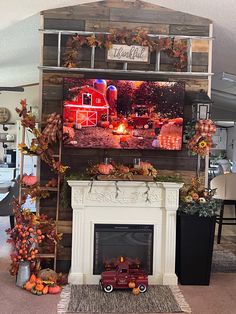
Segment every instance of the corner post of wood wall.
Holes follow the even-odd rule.
[[[211,39],[209,42],[208,59],[208,73],[212,73],[212,51],[213,43]],[[205,158],[205,186],[207,189],[209,185],[208,180],[209,162],[209,154],[207,154],[207,156]],[[208,77],[208,96],[211,97],[212,76],[210,74]],[[209,37],[213,37],[213,25],[212,22],[209,26]]]

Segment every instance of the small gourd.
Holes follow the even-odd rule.
[[[43,283],[41,278],[37,278],[36,280],[36,284],[42,284]]]
[[[140,292],[139,288],[134,288],[133,287],[132,292],[134,295],[138,295]]]
[[[124,166],[123,165],[119,167],[119,170],[121,174],[125,174],[129,173],[130,169],[128,168],[130,167]]]
[[[39,284],[36,284],[35,288],[37,291],[41,291],[42,292],[44,288],[44,285],[41,283],[37,283]]]
[[[31,289],[35,287],[35,283],[33,282],[28,281],[27,283],[26,281],[26,285],[25,283],[24,287],[27,291],[31,291]]]
[[[43,295],[47,294],[48,292],[49,287],[47,286],[46,285],[42,291]]]
[[[135,282],[129,282],[129,285],[128,283],[129,288],[133,289],[134,287],[135,289]]]

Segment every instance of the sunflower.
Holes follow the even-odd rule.
[[[200,149],[201,148],[206,148],[207,146],[207,142],[203,140],[201,141],[200,141],[198,145]]]

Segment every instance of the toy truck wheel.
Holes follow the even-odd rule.
[[[147,288],[146,285],[142,284],[138,286],[140,292],[142,293],[146,292]]]
[[[108,293],[111,293],[113,290],[113,286],[112,285],[108,285],[104,287],[104,291]]]

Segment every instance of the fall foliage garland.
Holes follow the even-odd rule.
[[[135,31],[126,29],[125,28],[119,31],[114,29],[110,30],[109,34],[98,34],[86,37],[81,35],[76,34],[68,39],[67,44],[67,48],[64,54],[63,59],[63,66],[71,68],[77,67],[78,62],[79,48],[84,47],[96,47],[108,49],[112,48],[112,44],[137,45],[150,47],[149,48],[151,52],[156,51],[161,51],[166,52],[168,56],[178,59],[174,64],[175,68],[180,71],[187,66],[187,45],[186,40],[176,40],[170,37],[165,38],[161,38],[155,37],[151,38],[148,34],[148,32],[142,29],[139,29]]]

